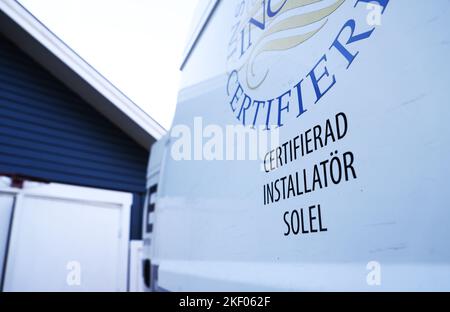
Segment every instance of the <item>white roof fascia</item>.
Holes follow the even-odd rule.
[[[92,87],[117,109],[116,111],[106,106],[104,101],[96,101],[91,94],[84,97],[80,94],[86,100],[114,123],[148,149],[151,138],[140,132],[135,126],[136,125],[155,140],[159,140],[166,132],[164,128],[133,102],[77,54],[38,20],[19,3],[14,0],[2,0],[0,3],[0,10],[50,52],[83,80]],[[55,72],[50,67],[49,70],[76,92],[83,93],[83,88],[73,88],[75,77],[65,79],[68,72]],[[36,59],[40,63],[46,63],[42,56],[29,55]],[[127,125],[126,120],[131,120],[135,125]],[[117,110],[127,117],[118,116]],[[21,48],[27,47],[27,44],[20,44]],[[24,51],[30,54],[35,51]],[[15,38],[9,38],[14,41]],[[11,32],[8,28],[7,32]]]

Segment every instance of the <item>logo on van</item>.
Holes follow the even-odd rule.
[[[233,26],[230,42],[230,49],[228,57],[228,68],[242,72],[245,77],[245,83],[248,89],[256,89],[263,84],[270,72],[268,67],[256,72],[255,63],[256,59],[265,52],[284,51],[292,49],[307,41],[319,32],[328,21],[327,17],[337,10],[346,0],[335,0],[331,2],[326,0],[281,0],[277,1],[265,0],[241,1],[237,9],[237,21]]]
[[[354,0],[353,10],[358,10],[354,17],[350,17],[341,27],[336,27],[336,33],[323,47],[328,50],[315,60],[311,60],[317,50],[295,54],[287,51],[294,51],[321,32],[331,17],[347,0],[239,0],[234,8],[230,39],[228,43],[227,66],[228,78],[226,88],[228,102],[236,119],[245,126],[263,125],[268,129],[275,127],[282,127],[289,119],[298,118],[309,110],[312,104],[316,104],[337,84],[337,76],[328,69],[344,67],[348,70],[359,53],[357,43],[370,38],[376,26],[366,23],[367,8],[375,6],[383,15],[390,0]],[[296,67],[310,66],[305,74],[295,73]],[[277,89],[276,94],[271,94]]]

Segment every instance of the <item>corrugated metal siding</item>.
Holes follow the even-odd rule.
[[[143,217],[145,194],[134,194],[133,199],[133,205],[131,210],[131,214],[130,235],[131,239],[142,239]]]
[[[146,167],[149,153],[109,121],[11,43],[0,36],[0,173],[15,174],[40,178],[50,181],[139,193],[144,192]]]
[[[148,158],[148,151],[144,149],[108,120],[10,42],[0,35],[0,174],[17,175],[36,178],[47,181],[122,191],[134,193],[134,201],[131,213],[130,239],[140,239],[142,223],[142,198],[145,191],[146,170]]]

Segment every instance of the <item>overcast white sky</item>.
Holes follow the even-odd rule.
[[[167,129],[170,127],[175,108],[180,76],[179,69],[192,19],[198,0],[165,0],[161,1],[151,0],[18,0],[34,15],[89,63],[157,121]]]

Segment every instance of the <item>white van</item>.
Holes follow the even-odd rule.
[[[148,194],[144,228],[145,249],[144,278],[149,290],[188,291],[351,291],[415,291],[450,290],[450,169],[450,31],[450,2],[445,0],[423,1],[395,0],[210,0],[200,4],[199,19],[182,65],[183,77],[171,133],[154,145],[148,171]]]

